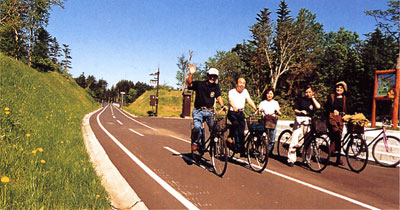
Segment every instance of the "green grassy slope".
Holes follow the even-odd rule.
[[[181,91],[167,90],[159,90],[159,97],[158,116],[167,117],[179,117],[182,112],[182,101],[183,99]],[[148,111],[152,111],[152,107],[150,105],[150,95],[156,95],[156,90],[150,90],[152,91],[147,91],[140,96],[136,101],[127,107],[124,107],[124,109],[133,114],[139,116],[148,116]],[[155,112],[155,106],[154,109]]]
[[[70,76],[52,72],[48,73],[39,73],[23,64],[0,54],[0,121],[1,125],[0,132],[0,209],[61,209],[110,208],[106,193],[89,161],[82,138],[81,127],[81,120],[85,114],[94,110],[99,107],[94,100],[77,85]]]

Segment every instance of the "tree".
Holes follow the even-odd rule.
[[[177,65],[179,70],[178,70],[176,74],[176,78],[178,82],[175,84],[179,87],[183,87],[182,85],[185,81],[186,78],[184,78],[185,74],[185,71],[188,64],[188,60],[186,59],[184,54],[181,55],[183,56],[178,57],[178,61]]]
[[[75,78],[76,83],[80,86],[80,87],[85,88],[87,87],[86,78],[84,74],[84,72],[82,72],[82,73],[79,77]]]
[[[378,10],[373,10],[365,11],[366,14],[374,17],[377,23],[377,27],[388,33],[397,40],[397,45],[398,47],[399,46],[400,40],[400,1],[398,0],[388,0],[388,7],[389,7],[386,11]],[[396,69],[400,69],[400,50],[397,46],[397,53]]]
[[[53,71],[57,68],[55,64],[51,61],[50,56],[50,48],[49,43],[50,45],[51,38],[50,34],[43,28],[38,28],[40,29],[36,30],[34,48],[33,46],[32,53],[32,67],[38,70],[38,71],[42,71],[46,72],[49,71]]]
[[[64,58],[61,62],[61,63],[63,70],[67,72],[67,71],[69,71],[67,70],[72,68],[71,64],[71,60],[72,58],[70,54],[71,54],[71,50],[67,44],[63,44],[63,48],[62,50],[64,53]]]

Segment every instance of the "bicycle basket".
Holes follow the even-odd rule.
[[[346,124],[347,130],[347,132],[350,132],[358,134],[363,134],[364,132],[364,127],[357,124],[349,123]]]
[[[260,124],[260,119],[257,117],[248,117],[250,118],[246,118],[246,120],[247,126],[249,131],[254,132],[260,132],[260,133],[264,132],[264,127],[261,122]]]
[[[263,118],[263,122],[264,128],[269,129],[275,129],[277,122],[277,118],[272,115],[265,115]]]
[[[214,122],[218,127],[219,130],[224,131],[227,129],[227,117],[216,117],[215,120],[215,122]]]
[[[312,128],[315,133],[320,134],[327,133],[327,122],[325,120],[317,119],[313,119],[312,122]]]

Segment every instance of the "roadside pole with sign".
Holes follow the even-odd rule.
[[[154,76],[156,77],[150,80],[150,84],[156,84],[156,90],[157,88],[155,99],[155,108],[156,106],[155,116],[158,116],[158,104],[159,88],[159,78],[160,70],[158,67],[157,72],[150,74],[150,76]]]

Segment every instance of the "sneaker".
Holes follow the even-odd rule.
[[[192,143],[191,145],[191,149],[194,151],[198,150],[198,145],[196,143]]]
[[[288,166],[291,167],[295,166],[294,165],[294,163],[292,162],[288,162]]]

